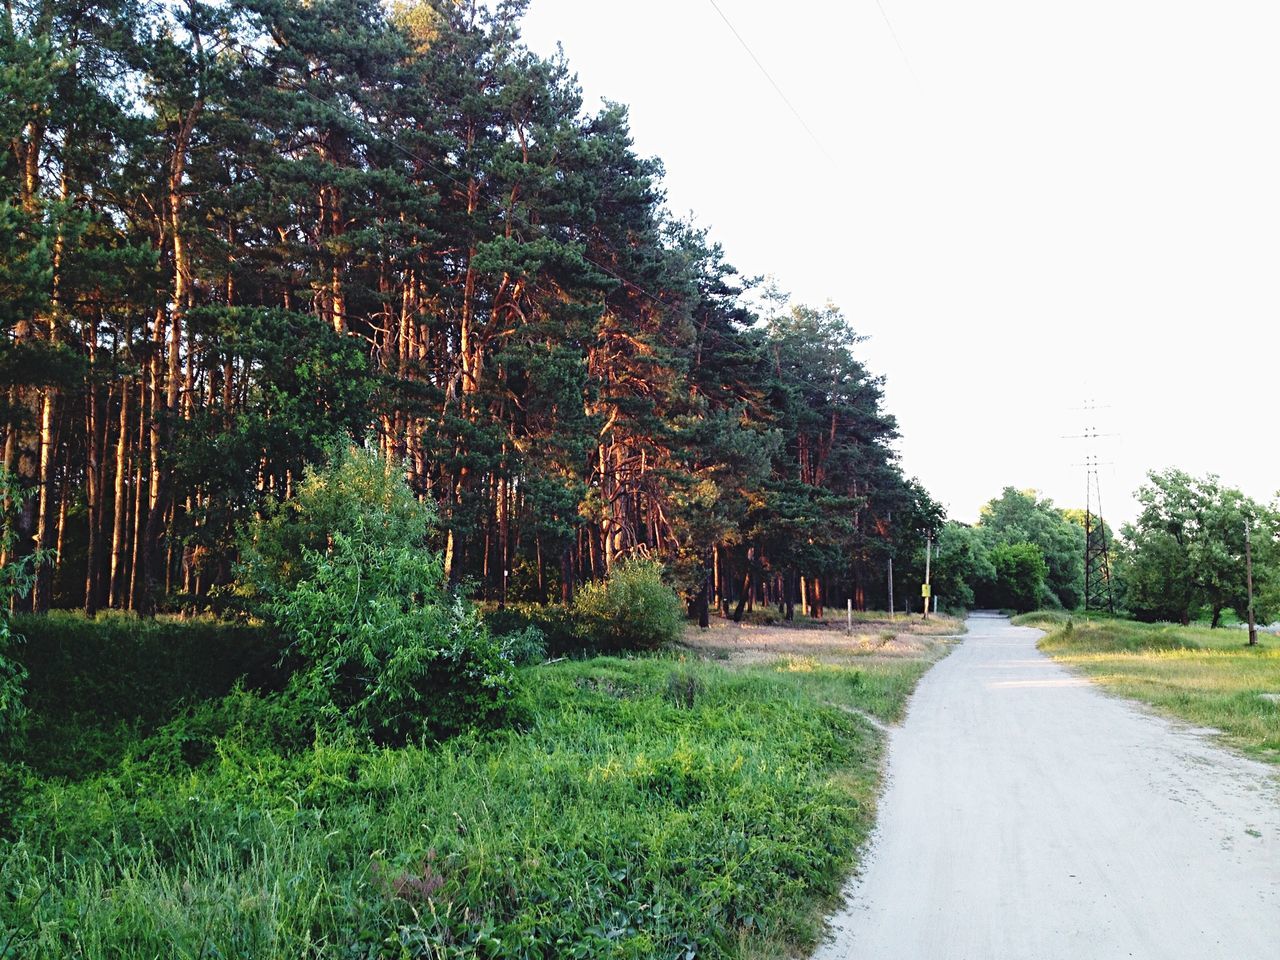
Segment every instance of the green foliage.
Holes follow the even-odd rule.
[[[338,439],[330,447],[324,467],[308,465],[293,497],[269,504],[249,526],[241,542],[238,580],[256,597],[272,603],[287,595],[299,582],[313,578],[338,534],[356,542],[415,548],[423,546],[435,517],[432,509],[412,494],[398,469],[369,449],[354,447]]]
[[[579,628],[597,649],[633,650],[654,649],[681,638],[686,617],[683,605],[674,591],[663,582],[661,564],[642,558],[630,558],[614,566],[604,581],[584,585],[575,597],[573,612],[579,623]]]
[[[500,642],[502,656],[517,666],[526,666],[538,663],[545,659],[547,654],[547,646],[545,634],[537,626],[529,625],[521,630],[502,636]]]
[[[420,735],[446,736],[497,719],[515,692],[513,666],[472,605],[447,588],[441,558],[423,543],[433,518],[430,507],[414,498],[397,467],[369,450],[342,448],[324,468],[308,470],[295,496],[249,530],[244,573],[267,601],[265,612],[291,642],[290,652],[300,663],[290,688],[328,727],[346,725],[381,742],[401,743]]]
[[[482,604],[483,615],[486,623],[493,634],[502,637],[521,634],[534,629],[541,635],[546,655],[557,656],[580,653],[590,649],[589,638],[585,638],[571,609],[559,604],[520,603],[509,603],[502,609],[492,604]]]
[[[970,609],[976,601],[975,585],[991,583],[995,576],[982,534],[973,527],[950,520],[942,528],[938,536],[936,558],[932,573],[934,592],[948,608]]]
[[[1125,542],[1119,567],[1127,607],[1139,620],[1165,620],[1187,624],[1203,605],[1209,607],[1213,626],[1219,626],[1223,610],[1233,610],[1242,620],[1247,616],[1248,596],[1244,555],[1246,526],[1252,529],[1256,615],[1264,623],[1280,613],[1280,515],[1280,511],[1253,501],[1238,490],[1223,486],[1216,476],[1194,478],[1179,469],[1148,473],[1148,481],[1136,494],[1142,510],[1136,522],[1123,528]]]
[[[14,600],[25,596],[32,588],[37,567],[43,558],[38,553],[13,558],[14,549],[18,542],[16,522],[21,493],[16,477],[0,465],[0,552],[12,557],[0,569],[0,756],[5,755],[17,745],[24,735],[27,711],[24,701],[28,671],[20,662],[14,649],[23,639],[22,635],[14,632],[11,626],[10,609]]]
[[[0,848],[0,944],[10,937],[17,955],[151,956],[173,951],[284,960],[298,955],[641,958],[660,956],[743,957],[813,942],[817,904],[835,895],[871,822],[878,752],[870,727],[825,701],[864,709],[862,684],[831,676],[818,688],[810,672],[772,667],[737,674],[707,664],[605,659],[532,668],[523,693],[532,720],[525,732],[459,738],[440,745],[379,749],[348,739],[308,741],[285,701],[243,692],[190,713],[131,750],[118,769],[78,783],[38,784],[15,821],[16,841]],[[287,750],[268,745],[270,736],[292,741]]]
[[[1025,543],[1035,544],[1040,550],[1046,569],[1044,577],[1045,596],[1036,598],[1035,604],[1060,605],[1070,611],[1082,605],[1084,598],[1084,557],[1085,535],[1082,523],[1071,520],[1072,512],[1058,508],[1048,498],[1039,498],[1034,491],[1021,491],[1007,486],[999,496],[983,507],[979,527],[987,547]]]
[[[1023,612],[1033,610],[1038,606],[1043,593],[1047,567],[1039,546],[1029,543],[1000,544],[990,550],[988,556],[994,575],[991,597],[995,606]]]
[[[471,604],[446,589],[440,559],[420,546],[382,543],[380,539],[356,539],[337,532],[326,554],[308,554],[305,561],[314,568],[312,577],[298,583],[271,606],[272,617],[293,640],[293,651],[303,664],[293,686],[317,713],[333,724],[344,722],[382,742],[401,742],[426,732],[441,737],[492,721],[510,701],[514,685],[513,668]]]
[[[223,696],[239,681],[254,690],[278,690],[287,682],[287,671],[277,665],[284,647],[275,632],[265,627],[225,623],[210,619],[181,620],[169,617],[147,620],[125,615],[100,614],[94,619],[66,612],[15,617],[15,625],[28,638],[17,654],[28,674],[32,713],[25,759],[31,767],[46,776],[77,776],[116,764],[128,739],[154,731],[185,704]]]

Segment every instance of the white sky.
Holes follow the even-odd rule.
[[[1093,421],[1116,439],[1099,441],[1104,515],[1115,525],[1137,512],[1131,494],[1151,467],[1214,473],[1262,500],[1280,490],[1280,461],[1273,424],[1280,307],[1280,4],[1258,0],[1076,0],[881,0],[909,61],[899,51],[875,0],[717,1],[834,159],[829,159],[762,76],[708,0],[534,0],[523,31],[531,48],[549,54],[560,40],[593,109],[602,97],[629,104],[637,150],[664,160],[669,204],[676,213],[693,211],[744,274],[771,273],[802,302],[835,301],[867,341],[862,350],[871,369],[888,377],[888,407],[900,420],[902,462],[960,519],[968,520],[1005,485],[1037,488],[1063,506],[1083,506],[1085,442],[1060,439]],[[1091,415],[1078,410],[1090,396],[1110,407]]]

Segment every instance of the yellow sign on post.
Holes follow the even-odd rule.
[[[927,599],[927,598],[931,597],[931,585],[927,583],[922,584],[921,593],[922,597]]]

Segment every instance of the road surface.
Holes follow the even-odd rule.
[[[814,960],[1097,960],[1132,957],[1141,960],[1258,960],[1280,956],[1280,784],[1274,768],[1233,755],[1212,743],[1206,735],[1109,696],[1037,651],[1038,630],[1014,627],[1003,617],[973,616],[964,642],[921,681],[904,724],[890,735],[887,789],[881,801],[879,825],[861,877],[849,883],[847,908],[832,920],[833,939],[819,947]]]

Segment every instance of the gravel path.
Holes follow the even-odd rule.
[[[1259,960],[1280,955],[1280,782],[1274,768],[1230,754],[1198,731],[1149,714],[1069,673],[1034,648],[1040,632],[993,616],[973,616],[965,642],[921,680],[904,724],[890,735],[887,790],[881,801],[879,827],[861,879],[850,882],[848,907],[832,920],[833,938],[818,950],[814,960],[1105,960],[1134,957],[1143,960]]]

